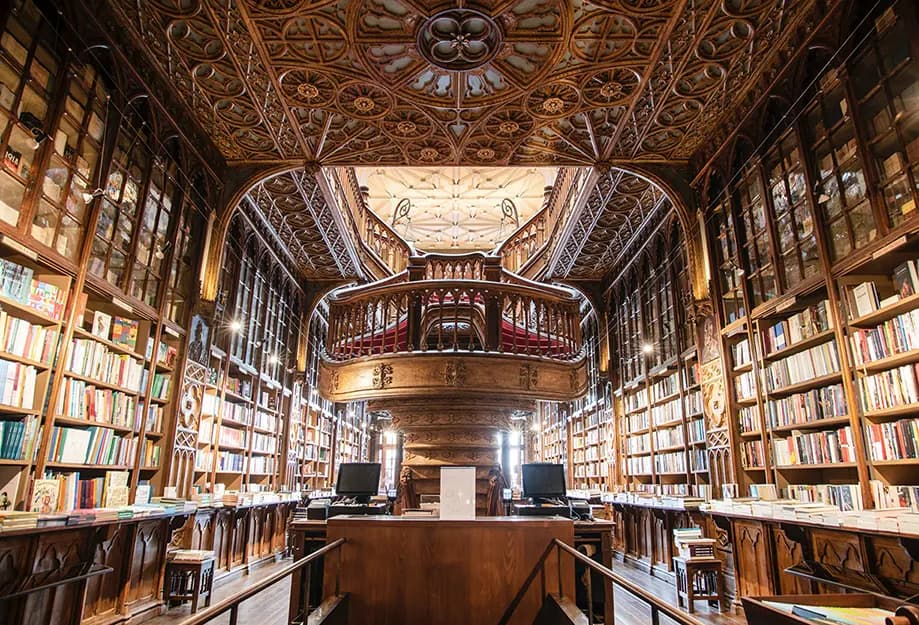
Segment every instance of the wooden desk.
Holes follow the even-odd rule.
[[[352,625],[427,625],[434,622],[446,625],[467,625],[471,623],[493,623],[499,620],[551,541],[557,538],[569,544],[574,542],[573,522],[560,518],[481,517],[471,521],[446,521],[413,517],[334,517],[327,522],[327,537],[330,542],[343,537],[346,541],[341,553],[340,570],[338,557],[327,559],[324,576],[325,596],[333,593],[337,576],[341,591],[349,593],[351,605],[349,621]],[[542,604],[542,584],[538,577],[515,612],[513,623],[528,625],[533,622]],[[546,592],[558,592],[558,553],[553,551],[546,561],[545,588]],[[562,588],[566,596],[574,596],[573,559],[562,556]]]

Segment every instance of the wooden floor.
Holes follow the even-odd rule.
[[[287,625],[287,616],[290,582],[287,578],[242,604],[240,611],[238,625]],[[662,579],[650,576],[633,565],[616,561],[613,568],[616,572],[649,591],[656,596],[671,604],[675,604],[675,590],[672,584]],[[616,625],[649,625],[651,612],[645,604],[620,588],[615,592]],[[288,564],[290,560],[284,560],[278,563],[264,566],[247,576],[243,576],[219,585],[214,594],[212,604],[239,591]],[[728,612],[720,613],[702,601],[698,601],[694,615],[700,620],[711,625],[747,625],[742,611],[735,607]],[[146,623],[145,625],[178,625],[190,615],[189,603],[185,603]],[[228,615],[211,621],[216,625],[228,625]],[[662,625],[670,625],[674,622],[662,615],[661,620]]]

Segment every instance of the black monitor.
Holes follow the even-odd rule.
[[[564,469],[563,464],[545,463],[522,464],[522,477],[524,496],[537,501],[547,499],[563,499],[566,495],[566,489]]]
[[[348,497],[353,497],[360,503],[368,503],[371,497],[378,493],[381,468],[381,463],[342,463],[339,467],[336,485],[336,495]]]

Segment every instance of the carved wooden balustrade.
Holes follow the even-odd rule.
[[[501,245],[498,252],[501,258],[503,267],[510,271],[517,272],[529,262],[543,247],[546,241],[547,221],[547,211],[544,207],[532,217]]]
[[[344,290],[330,296],[329,327],[326,354],[330,360],[345,361],[361,357],[414,352],[487,352],[538,356],[558,360],[576,360],[581,350],[579,301],[568,291],[525,281],[501,270],[496,257],[470,254],[456,257],[438,256],[423,257],[427,262],[410,264],[406,280],[391,279],[383,282]]]
[[[381,277],[399,273],[406,269],[412,250],[403,238],[369,209],[352,168],[336,168],[326,174],[329,182],[338,198],[340,205],[345,209],[354,230],[365,251],[365,259],[375,275]]]

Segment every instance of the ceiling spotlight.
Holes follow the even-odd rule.
[[[272,366],[277,364],[279,360],[277,355],[275,354],[271,354],[268,359],[268,361],[269,365],[273,365]]]
[[[644,343],[641,348],[643,353],[646,354],[650,354],[654,352],[654,347],[652,344],[648,343]]]
[[[531,430],[534,432],[538,432],[540,431],[540,427],[538,423],[539,422],[534,422],[531,427]]]
[[[239,333],[242,328],[242,323],[238,320],[235,319],[230,322],[229,327],[230,331],[234,333]]]

